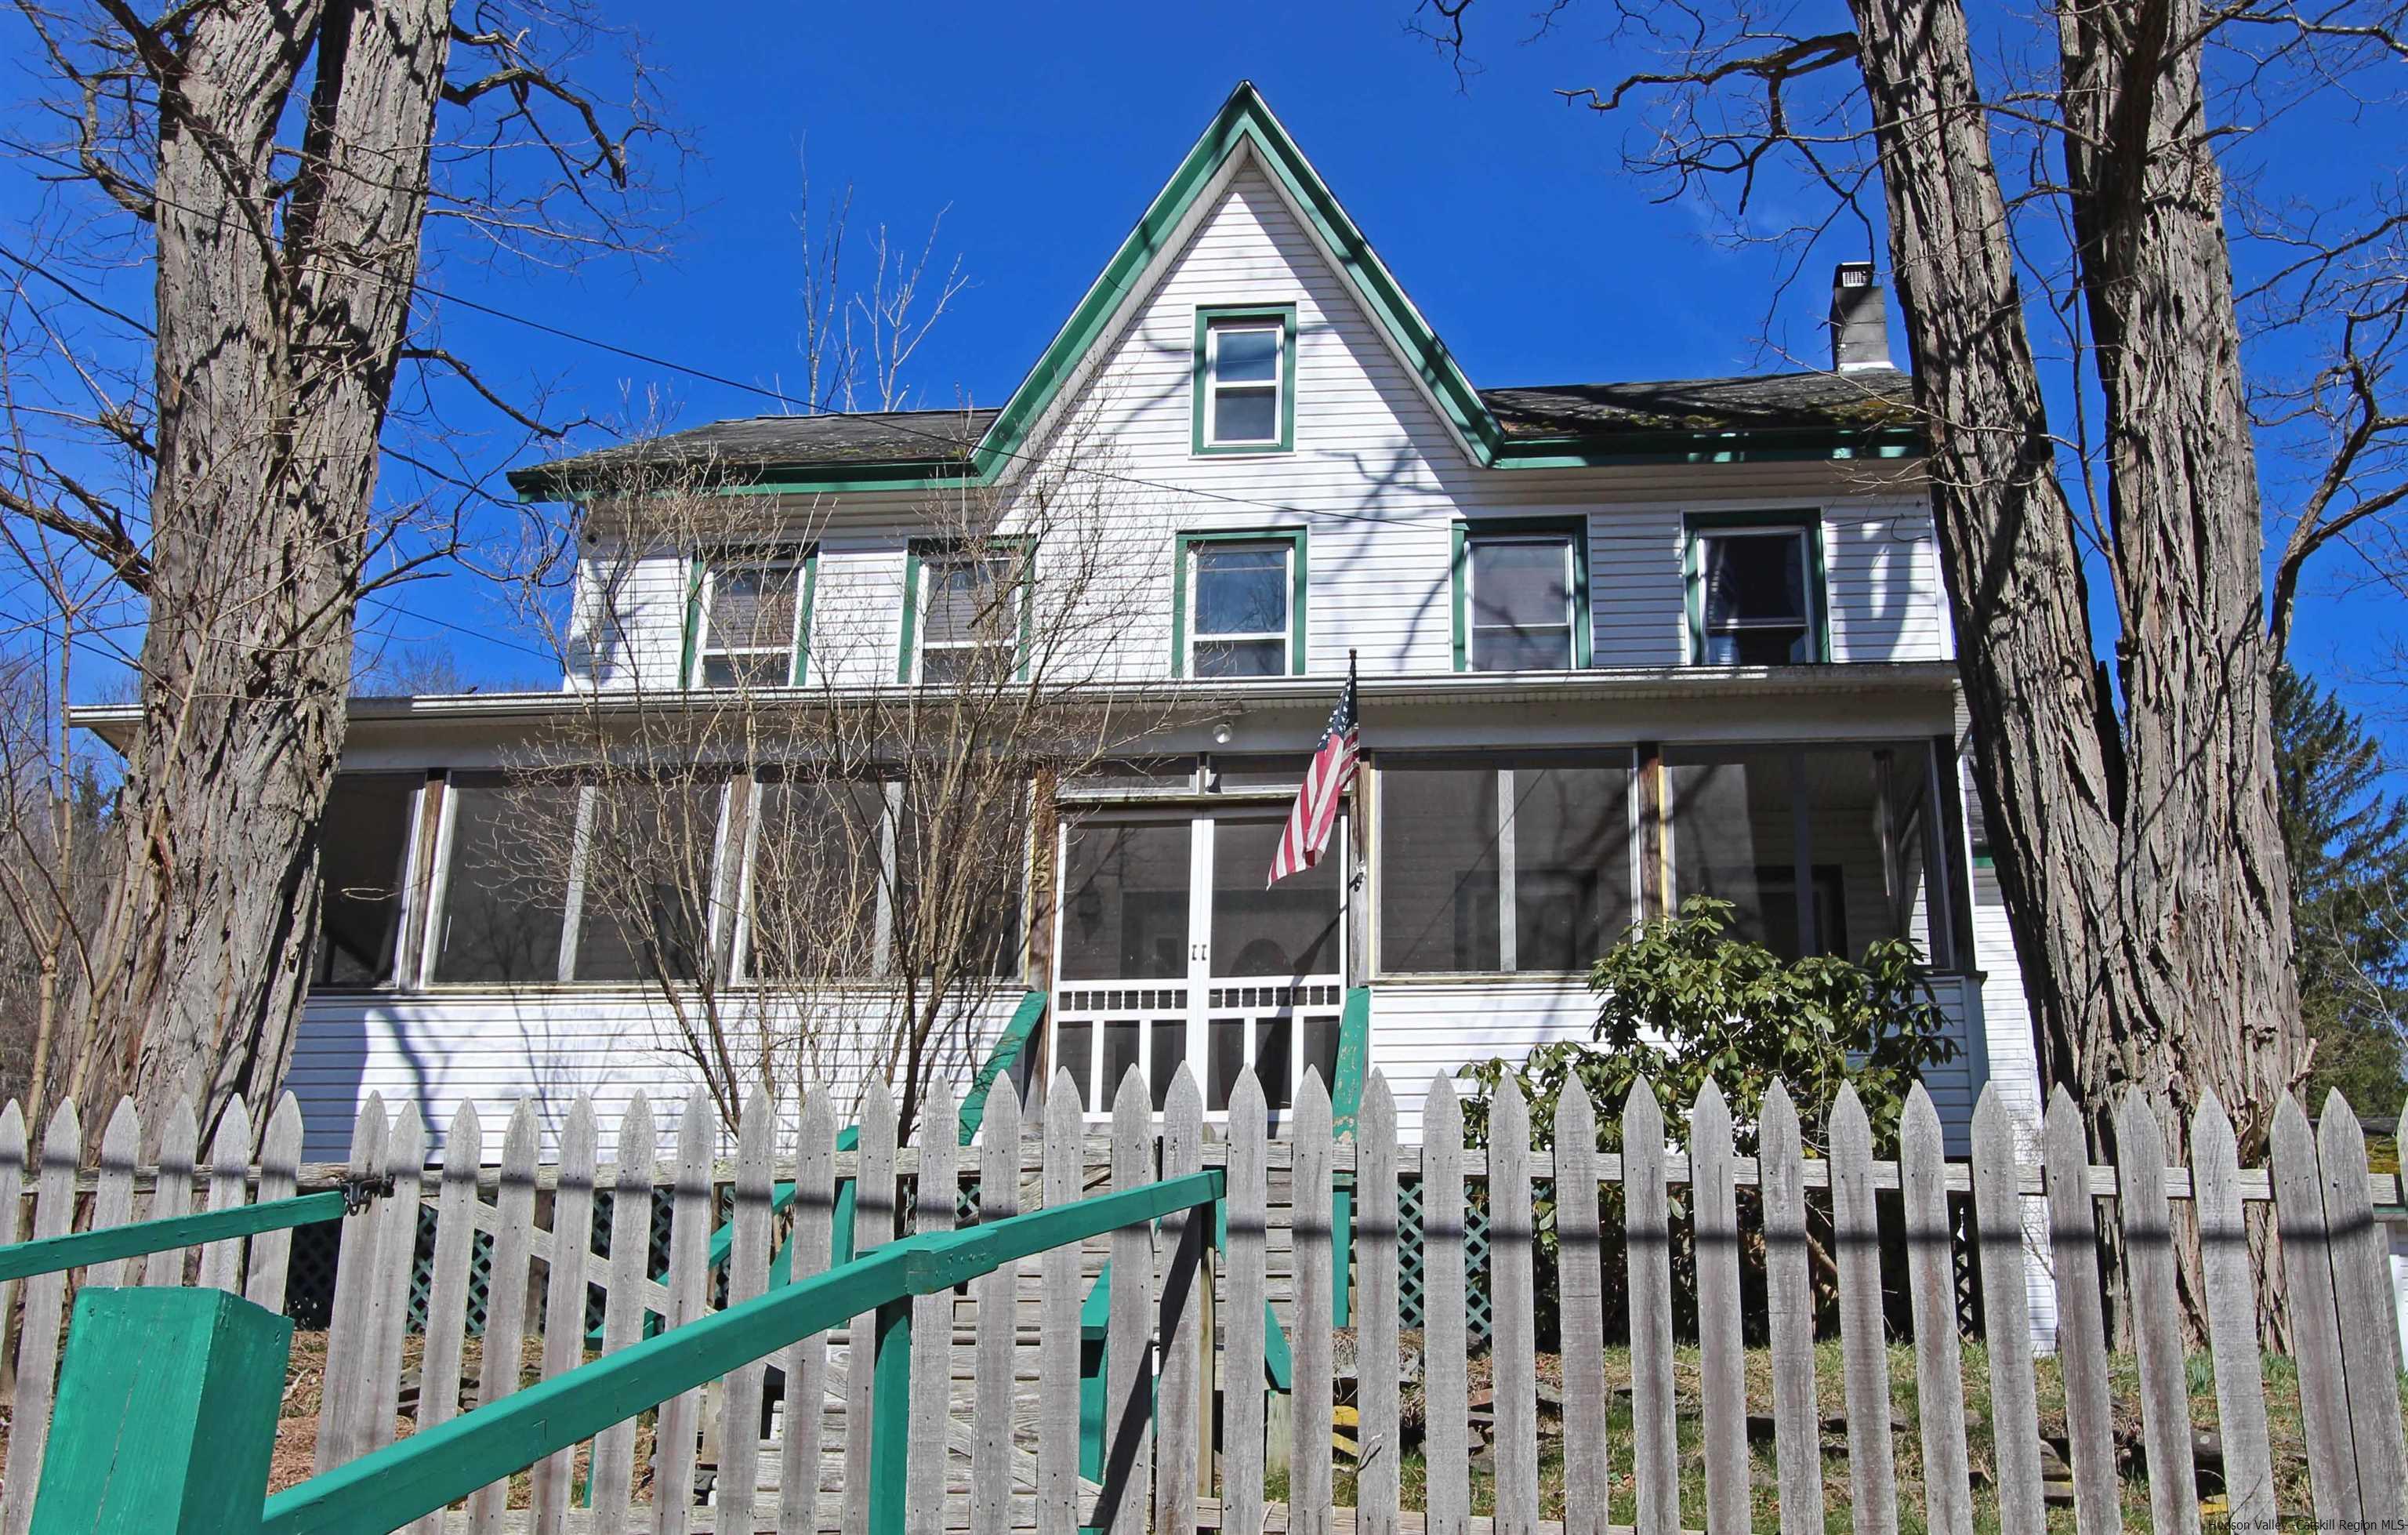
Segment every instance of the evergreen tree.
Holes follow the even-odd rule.
[[[2335,1086],[2362,1115],[2387,1116],[2399,1112],[2403,1093],[2402,1021],[2408,1021],[2408,800],[2383,792],[2384,754],[2355,714],[2329,691],[2285,667],[2276,672],[2272,702],[2281,825],[2292,872],[2292,915],[2302,1013],[2315,1050],[2306,1092],[2312,1109]]]

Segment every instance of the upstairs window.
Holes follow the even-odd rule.
[[[1818,521],[1810,517],[1767,525],[1759,521],[1738,525],[1691,519],[1688,572],[1693,658],[1699,664],[1718,666],[1772,666],[1808,664],[1827,659],[1823,635],[1823,568]]]
[[[803,681],[805,635],[814,564],[807,553],[780,552],[772,553],[713,555],[698,559],[689,626],[691,654],[689,686],[723,690],[796,685]]]
[[[907,584],[906,638],[899,680],[939,685],[1007,681],[1017,674],[1019,655],[1025,638],[1026,592],[1025,552],[1007,545],[972,552],[954,550],[914,551]]]
[[[1585,526],[1577,520],[1568,523],[1459,525],[1455,572],[1456,669],[1500,671],[1570,669],[1589,664]]]
[[[1193,448],[1197,453],[1283,452],[1293,448],[1295,310],[1293,305],[1243,309],[1212,308],[1198,309],[1194,366]]]
[[[1289,676],[1302,671],[1305,551],[1302,533],[1190,535],[1181,540],[1182,568],[1174,623],[1180,653],[1173,660],[1187,675],[1201,679],[1234,679]]]

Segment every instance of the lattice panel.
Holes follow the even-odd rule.
[[[1398,1195],[1398,1284],[1400,1327],[1406,1331],[1423,1328],[1425,1317],[1425,1286],[1422,1200],[1419,1181],[1400,1181]],[[1469,1341],[1476,1344],[1485,1342],[1490,1331],[1487,1224],[1484,1210],[1467,1203],[1465,1253]]]

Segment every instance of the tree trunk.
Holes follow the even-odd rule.
[[[2245,1148],[2261,1143],[2275,1103],[2296,1082],[2301,1055],[2266,705],[2269,658],[2259,598],[2260,528],[2214,169],[2203,145],[2177,152],[2157,140],[2197,105],[2197,60],[2150,61],[2137,72],[2162,100],[2127,100],[2103,57],[2130,47],[2131,10],[2067,11],[2067,117],[2105,147],[2071,155],[2084,291],[2110,408],[2111,574],[2126,628],[2118,650],[2125,717],[2092,647],[2082,552],[2046,423],[1986,122],[1957,0],[1852,0],[1874,116],[1898,285],[1932,451],[1930,477],[1991,840],[2026,975],[2045,1075],[2080,1099],[2098,1152],[2112,1153],[2114,1103],[2129,1085],[2157,1097],[2173,1156],[2186,1159],[2188,1113],[2212,1090],[2233,1114]],[[2261,1261],[2261,1316],[2279,1328],[2279,1265]],[[2196,1264],[2184,1263],[2184,1300],[2197,1326]]]
[[[110,1073],[137,1096],[154,1137],[171,1099],[202,1094],[205,1143],[232,1093],[264,1104],[282,1080],[305,989],[318,908],[318,829],[343,740],[353,627],[384,414],[408,318],[427,194],[428,151],[448,44],[448,7],[438,0],[204,7],[160,80],[156,229],[158,449],[140,729],[131,751],[120,823],[127,858],[105,920],[93,996],[107,1059],[87,1064],[86,1092],[105,1097]],[[273,164],[275,133],[305,65],[313,78],[298,167]]]

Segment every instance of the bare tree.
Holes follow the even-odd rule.
[[[2272,275],[2237,295],[2228,245],[2226,161],[2252,126],[2347,93],[2403,62],[2395,13],[2379,6],[2305,10],[2276,0],[2204,9],[2186,0],[2066,0],[1979,62],[1959,0],[1852,0],[1816,14],[1726,1],[1657,12],[1623,7],[1619,40],[1660,56],[1611,87],[1565,93],[1604,112],[1645,111],[1627,159],[1672,195],[1717,198],[1742,221],[1769,188],[1825,196],[1824,212],[1778,232],[1800,251],[1832,230],[1885,231],[1906,326],[1985,808],[2049,1081],[2073,1092],[2102,1152],[2113,1146],[2113,1108],[2129,1087],[2149,1093],[2178,1157],[2193,1105],[2213,1091],[2255,1147],[2305,1072],[2268,718],[2269,692],[2305,561],[2394,505],[2401,416],[2387,363],[2398,327],[2394,216],[2277,208],[2264,222],[2299,243]],[[2310,379],[2252,379],[2243,367],[2243,312],[2321,351]],[[2267,520],[2255,427],[2312,467],[2272,480],[2286,544],[2270,581],[2260,563]],[[1469,0],[1428,0],[1429,30],[1459,48]],[[2109,666],[2091,620],[2096,578],[2115,618]],[[2278,1265],[2261,1261],[2261,1314],[2280,1328]],[[2196,1263],[2183,1265],[2188,1320],[2202,1325]],[[2051,423],[2051,393],[2072,402],[2071,421]]]
[[[487,499],[448,438],[408,431],[447,398],[495,410],[523,433],[550,433],[537,402],[509,400],[441,342],[422,267],[444,248],[505,261],[557,262],[644,247],[644,186],[631,153],[658,133],[647,75],[631,55],[589,84],[596,44],[613,40],[580,0],[423,0],[370,8],[351,0],[176,5],[148,16],[123,5],[18,0],[14,19],[51,87],[42,143],[12,142],[25,172],[62,188],[6,254],[25,294],[11,338],[45,357],[42,398],[18,388],[0,512],[73,542],[142,607],[141,704],[117,827],[123,874],[92,941],[90,973],[73,998],[102,1043],[80,1066],[89,1096],[126,1083],[146,1102],[201,1092],[211,1122],[233,1093],[270,1094],[288,1062],[318,907],[317,832],[344,732],[356,613],[363,592],[461,555]]]
[[[1168,555],[1133,529],[1130,483],[1098,444],[1060,439],[996,488],[957,487],[882,499],[878,521],[911,529],[910,574],[898,591],[899,563],[815,567],[811,557],[838,507],[723,494],[719,467],[703,461],[647,471],[642,446],[589,493],[603,552],[559,638],[566,663],[584,680],[572,711],[520,765],[520,832],[577,929],[564,974],[644,982],[668,1022],[664,1045],[699,1072],[730,1122],[752,1083],[860,1073],[893,1084],[908,1124],[932,1077],[974,1064],[978,1026],[1040,965],[1024,956],[1023,936],[1050,907],[1052,813],[1054,792],[1179,718],[1209,718],[1211,703],[1175,696],[1136,656],[1137,591],[1167,578]],[[684,653],[645,656],[638,647],[664,631],[660,610],[638,611],[628,573],[666,560],[688,574]],[[965,448],[977,435],[969,418],[922,417]]]

